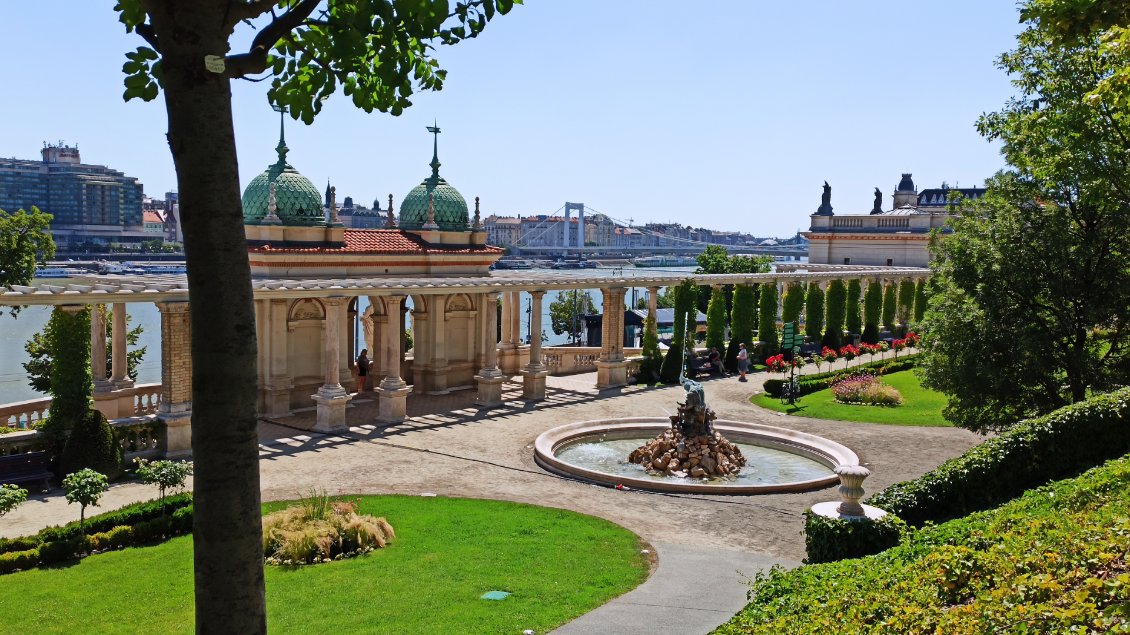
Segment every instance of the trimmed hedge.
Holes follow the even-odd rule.
[[[866,502],[895,514],[911,525],[919,526],[929,521],[938,522],[994,507],[1019,495],[1026,490],[1054,480],[1076,475],[1103,462],[1130,453],[1130,388],[1124,388],[1061,409],[1040,417],[1020,422],[999,436],[985,441],[915,480],[895,484],[870,497]]]
[[[915,355],[911,355],[895,360],[880,360],[866,363],[846,369],[802,376],[798,378],[799,397],[828,388],[836,379],[848,373],[857,372],[861,370],[868,370],[880,375],[898,372],[913,368],[916,364]],[[763,391],[773,397],[781,397],[786,379],[767,379],[763,385]]]
[[[833,519],[806,511],[805,520],[806,564],[816,564],[866,556],[879,553],[899,544],[900,536],[907,530],[907,524],[891,513],[878,520],[863,519],[855,520]]]
[[[0,540],[0,574],[82,558],[88,551],[101,551],[150,542],[161,538],[187,534],[192,532],[192,496],[187,493],[166,497],[163,505],[159,500],[133,504],[86,520],[87,536],[83,536],[78,522],[44,528],[36,535]]]

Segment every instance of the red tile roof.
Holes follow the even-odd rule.
[[[498,254],[505,252],[500,247],[477,245],[431,245],[413,233],[392,229],[345,229],[344,234],[345,245],[341,247],[273,247],[269,245],[249,248],[249,252],[266,254],[271,253],[379,254]]]
[[[143,222],[148,223],[164,223],[164,219],[160,213],[155,211],[147,211],[149,210],[143,212]]]

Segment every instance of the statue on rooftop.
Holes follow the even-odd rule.
[[[827,181],[825,181],[823,187],[822,199],[821,205],[815,214],[822,215],[833,215],[832,207],[830,202],[831,194],[831,188]]]
[[[875,189],[875,196],[873,208],[870,214],[880,214],[882,211],[882,192],[877,186]]]

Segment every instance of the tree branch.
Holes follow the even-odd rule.
[[[246,75],[260,73],[266,70],[268,54],[277,42],[307,19],[319,5],[320,0],[303,0],[288,12],[275,19],[256,35],[247,53],[227,56],[225,60],[226,69],[223,76],[230,78],[240,78]],[[264,2],[262,0],[255,0],[252,4]]]
[[[238,1],[230,3],[227,14],[226,22],[229,26],[233,26],[243,20],[248,20],[256,18],[271,10],[276,5],[276,0],[248,0],[246,1]]]
[[[161,49],[159,41],[152,27],[151,23],[143,23],[135,26],[135,32],[145,40],[156,52],[161,53]]]

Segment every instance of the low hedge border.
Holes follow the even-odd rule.
[[[810,510],[805,512],[805,531],[806,553],[805,564],[815,564],[862,557],[879,553],[899,544],[901,536],[907,529],[907,524],[891,513],[877,520],[866,519],[850,520],[831,518],[814,513]]]
[[[920,526],[927,522],[939,522],[997,506],[1033,488],[1055,480],[1072,476],[1130,452],[1130,388],[1123,388],[1061,409],[1040,417],[1022,421],[999,436],[985,441],[915,480],[897,483],[870,497],[866,502],[895,514],[911,525]]]
[[[0,574],[83,558],[90,553],[148,543],[164,538],[192,533],[192,498],[188,493],[167,497],[164,502],[152,501],[130,505],[114,511],[92,517],[86,521],[86,535],[84,536],[78,522],[44,528],[36,535],[0,540]]]
[[[837,378],[845,374],[865,370],[872,371],[879,375],[903,371],[915,367],[916,362],[915,355],[905,356],[897,360],[879,360],[840,370],[801,376],[798,379],[799,397],[828,388]],[[764,392],[775,398],[781,397],[786,379],[769,379],[764,382],[763,387]]]

